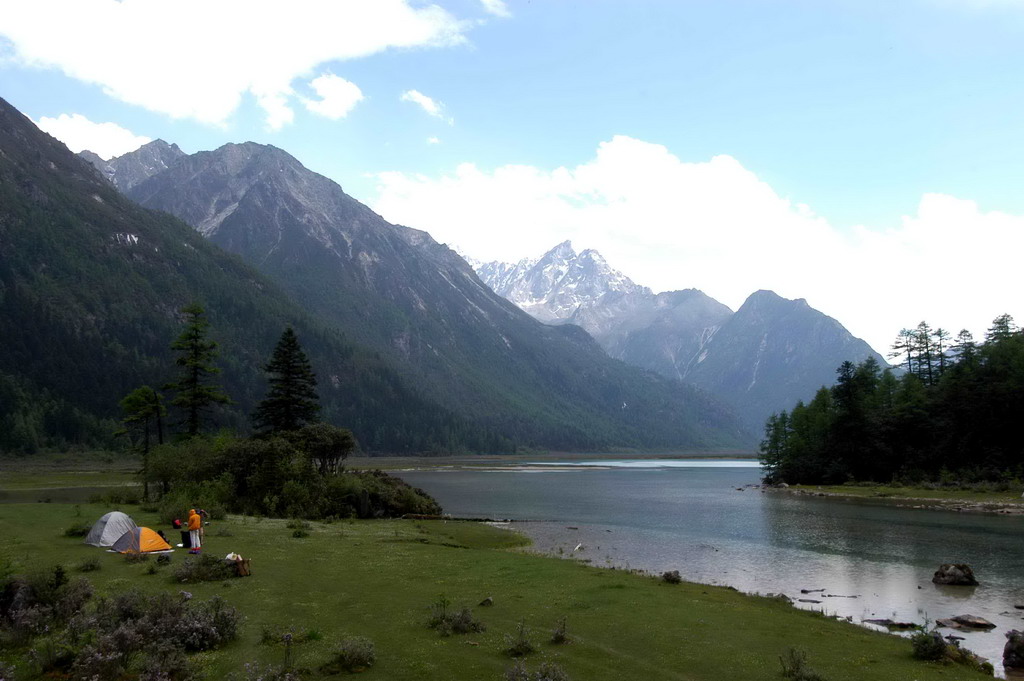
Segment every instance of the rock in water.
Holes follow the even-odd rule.
[[[971,629],[992,629],[996,627],[995,624],[983,618],[973,615],[968,614],[964,615],[960,615],[952,618],[954,622],[958,623],[961,627]]]
[[[1024,669],[1024,632],[1016,630],[1012,630],[1006,633],[1007,641],[1005,645],[1003,653],[1003,666],[1009,669]]]
[[[974,575],[972,568],[966,564],[942,564],[934,574],[932,581],[937,584],[964,586],[976,586],[979,584]]]

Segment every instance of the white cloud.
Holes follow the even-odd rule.
[[[432,145],[436,145],[441,143],[441,141],[438,137],[434,136],[427,138],[426,143]]]
[[[416,90],[407,90],[402,93],[400,97],[400,101],[407,102],[411,102],[419,106],[423,111],[432,116],[446,121],[450,124],[453,124],[453,119],[445,115],[443,104],[424,94]]]
[[[470,26],[436,5],[412,6],[409,0],[293,0],[286,5],[263,0],[33,0],[29,2],[5,2],[0,17],[0,35],[9,39],[14,59],[26,66],[59,69],[72,78],[99,85],[109,96],[178,118],[191,118],[213,124],[224,124],[241,102],[243,95],[251,94],[266,111],[268,126],[276,128],[292,121],[295,93],[290,85],[324,62],[361,58],[392,48],[448,46],[465,42],[465,32]]]
[[[507,18],[511,16],[511,14],[504,0],[480,0],[486,12],[498,17]]]
[[[130,152],[151,141],[148,137],[136,135],[130,131],[112,122],[95,123],[82,115],[76,114],[60,114],[57,118],[41,117],[38,121],[34,121],[38,127],[64,143],[71,151],[77,153],[87,148],[106,160]]]
[[[684,163],[664,147],[621,135],[601,144],[594,159],[579,165],[548,170],[527,166],[503,166],[487,172],[470,163],[459,165],[452,174],[436,178],[392,172],[380,174],[374,208],[389,220],[427,230],[438,240],[458,244],[467,254],[482,260],[509,260],[538,255],[564,239],[572,239],[578,248],[595,248],[634,280],[660,291],[696,287],[736,309],[751,292],[765,287],[789,298],[806,298],[811,305],[834,317],[884,353],[899,329],[922,320],[956,331],[964,327],[980,333],[996,315],[1007,312],[1021,316],[1019,275],[1012,264],[997,255],[1024,252],[1024,217],[982,211],[975,203],[937,194],[923,195],[917,213],[885,228],[838,229],[803,205],[786,200],[731,156],[717,156],[706,162]]]
[[[321,99],[317,101],[311,100],[304,100],[306,108],[313,112],[331,119],[337,119],[344,118],[354,108],[356,104],[364,99],[364,95],[358,86],[343,78],[330,74],[320,76],[308,83]]]

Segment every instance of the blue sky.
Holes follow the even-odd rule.
[[[80,11],[67,35],[56,35],[48,17],[63,10],[59,0],[0,2],[0,94],[36,121],[76,113],[95,123],[112,122],[136,135],[174,141],[189,153],[247,139],[280,146],[395,221],[418,227],[478,258],[518,259],[571,237],[578,247],[595,247],[629,276],[656,289],[699,287],[735,308],[753,289],[770,287],[789,297],[804,297],[879,347],[919,320],[980,332],[997,313],[1017,311],[1023,287],[981,262],[987,252],[1012,251],[1024,243],[1024,3],[1014,0],[770,1],[440,1],[441,9],[395,0],[348,4],[344,11],[317,0],[275,4],[148,0],[149,9],[118,19],[144,0],[74,0]],[[878,271],[904,267],[942,292],[947,277],[972,280],[970,289],[940,302],[911,303],[889,293],[900,275],[887,282]],[[363,98],[335,109],[333,119],[307,108],[304,100],[317,100],[311,82],[322,75],[354,83]],[[822,263],[863,260],[881,251],[889,255],[872,265],[872,282],[850,293],[855,268],[838,272]],[[224,93],[240,95],[239,103],[213,112],[202,108]],[[961,237],[984,242],[967,251],[935,245]],[[292,112],[290,123],[263,100],[270,93]],[[439,108],[433,114],[402,93],[422,93]],[[64,134],[80,146],[94,133],[87,128]],[[966,258],[978,261],[976,268],[954,270]],[[231,30],[239,11],[246,13],[245,26]],[[194,54],[178,69],[174,54]],[[224,5],[223,22],[208,7]],[[201,16],[214,30],[194,26]]]

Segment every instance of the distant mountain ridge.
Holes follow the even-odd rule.
[[[463,259],[425,232],[389,223],[346,193],[334,182],[308,170],[286,152],[271,146],[244,142],[177,158],[165,169],[131,186],[125,193],[145,207],[172,213],[226,250],[237,254],[280,284],[313,315],[338,327],[394,364],[423,394],[434,394],[455,413],[516,443],[560,449],[624,447],[697,448],[750,446],[754,438],[728,410],[698,390],[610,359],[592,339],[573,327],[550,327],[536,321],[487,287]],[[116,169],[130,163],[109,164]]]
[[[601,255],[590,249],[577,254],[567,240],[536,259],[525,259],[513,264],[497,262],[478,263],[475,268],[485,283],[536,318],[551,324],[577,324],[589,332],[613,358],[694,384],[733,406],[751,429],[759,431],[767,417],[812,394],[820,385],[832,385],[838,365],[847,360],[857,362],[871,356],[884,365],[885,361],[863,341],[852,336],[838,321],[810,307],[803,299],[789,301],[769,291],[757,291],[735,312],[696,289],[655,293],[610,267]]]
[[[94,166],[122,192],[126,191],[155,174],[165,170],[178,159],[186,154],[175,144],[170,144],[158,139],[145,144],[133,152],[106,161],[92,151],[84,150],[78,154]]]

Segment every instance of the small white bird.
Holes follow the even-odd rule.
[[[582,543],[579,543],[573,550],[574,552],[578,551],[583,550],[583,546]]]

